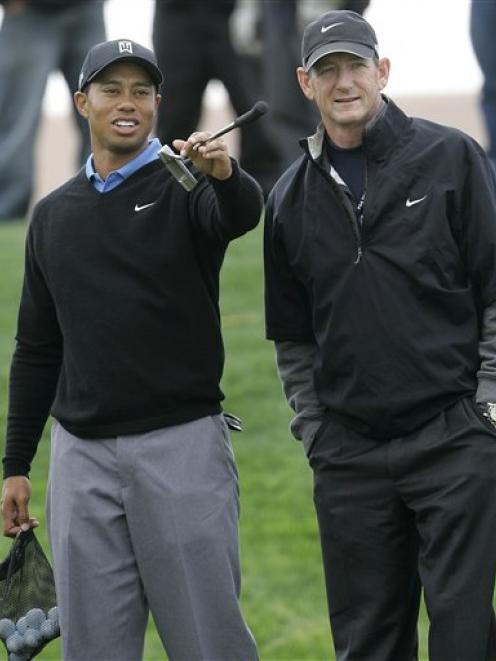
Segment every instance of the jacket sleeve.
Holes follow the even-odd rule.
[[[298,278],[291,266],[286,247],[282,224],[278,220],[274,197],[271,193],[265,211],[264,246],[266,337],[276,341],[291,341],[305,343],[314,343],[314,338],[311,313],[311,305],[308,293],[304,285]]]
[[[275,342],[277,366],[279,374],[288,403],[296,414],[290,425],[290,430],[296,439],[302,441],[307,455],[310,448],[316,432],[323,420],[325,408],[321,403],[314,388],[313,367],[317,347],[314,343]]]
[[[320,402],[314,388],[314,361],[317,349],[312,327],[309,296],[306,289],[298,279],[290,264],[281,225],[277,220],[275,194],[271,194],[266,207],[264,241],[265,285],[266,337],[275,341],[277,367],[288,403],[296,414],[290,425],[291,431],[295,438],[302,441],[308,454],[315,434],[323,419],[324,407]]]
[[[212,240],[225,244],[256,227],[260,220],[263,207],[263,197],[261,189],[257,182],[247,173],[240,168],[235,160],[231,158],[233,171],[230,177],[225,180],[218,180],[212,177],[201,176],[198,184],[190,197],[190,214],[195,224]]]
[[[41,270],[37,261],[34,243],[32,222],[29,229],[26,244],[25,273],[18,318],[16,345],[11,366],[9,388],[9,399],[5,453],[3,460],[5,477],[28,474],[55,395],[62,357],[62,340],[53,302]]]
[[[464,145],[465,151],[463,156],[462,179],[455,196],[453,229],[466,270],[482,312],[479,352],[480,364],[477,374],[478,384],[476,396],[477,402],[496,401],[496,173],[482,148],[470,138],[466,138]]]
[[[482,309],[496,300],[496,173],[482,148],[473,139],[467,138],[464,145],[464,153],[458,156],[462,164],[460,170],[461,174],[458,184],[458,190],[454,192],[453,217],[453,229],[466,270]]]

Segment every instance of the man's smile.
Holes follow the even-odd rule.
[[[139,121],[134,118],[118,118],[114,120],[113,119],[112,124],[116,129],[119,134],[127,135],[133,133],[139,125]]]
[[[351,97],[344,97],[336,99],[335,98],[335,103],[344,104],[346,104],[354,102],[359,100],[361,98],[358,96],[353,96]]]

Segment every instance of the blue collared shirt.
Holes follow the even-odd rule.
[[[85,170],[87,178],[100,193],[105,193],[110,191],[118,186],[127,178],[142,167],[159,158],[157,152],[161,149],[161,144],[158,138],[154,138],[149,143],[145,150],[133,159],[118,169],[110,172],[104,181],[95,170],[93,164],[93,154],[90,155],[87,161]]]

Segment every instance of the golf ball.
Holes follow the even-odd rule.
[[[59,622],[59,610],[57,606],[52,607],[48,612],[48,619],[57,623]]]
[[[13,632],[15,633],[7,638],[6,643],[7,651],[17,653],[23,650],[24,644],[23,639],[18,632]]]
[[[59,628],[57,624],[51,620],[47,620],[43,622],[40,628],[40,633],[42,637],[46,640],[50,640],[58,636],[59,632]]]
[[[42,633],[38,630],[32,629],[28,629],[24,635],[24,643],[27,647],[34,648],[38,647],[42,640]]]
[[[0,621],[0,638],[5,640],[15,632],[15,623],[11,620],[3,617]]]
[[[26,616],[26,620],[29,627],[33,629],[39,629],[42,623],[46,621],[46,617],[44,611],[38,608],[34,608],[27,612]]]
[[[11,653],[8,658],[9,660],[10,661],[25,661],[29,658],[27,656],[18,654],[16,653]]]
[[[16,627],[17,631],[21,634],[21,637],[25,633],[28,627],[27,619],[24,615],[23,617],[19,618],[16,623]]]

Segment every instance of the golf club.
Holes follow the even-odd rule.
[[[183,187],[188,191],[192,190],[197,183],[196,179],[186,166],[184,162],[190,159],[174,152],[168,145],[164,145],[158,152],[160,158],[169,171]],[[250,110],[236,118],[230,123],[213,134],[207,139],[195,144],[195,149],[202,145],[215,139],[234,129],[252,122],[256,120],[268,111],[268,106],[266,102],[262,101],[258,101]]]

